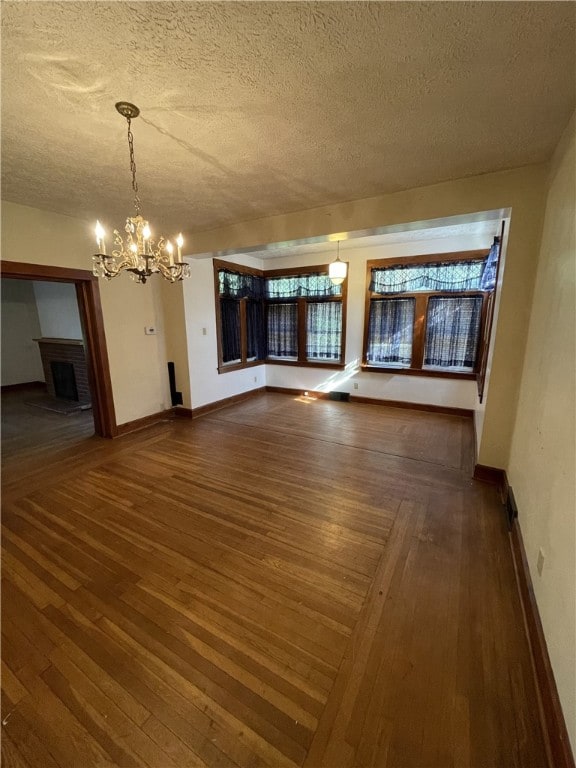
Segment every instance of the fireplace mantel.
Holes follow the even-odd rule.
[[[82,339],[70,339],[62,338],[44,337],[40,337],[32,340],[39,343],[62,344],[84,346],[84,343]]]

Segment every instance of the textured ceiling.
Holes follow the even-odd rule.
[[[429,184],[439,181],[542,161],[549,157],[575,105],[575,3],[458,2],[248,2],[2,2],[2,122],[3,198],[91,220],[97,216],[118,226],[132,208],[124,120],[114,110],[116,100],[134,101],[142,112],[133,126],[143,212],[168,234],[174,228],[198,232],[235,222]]]

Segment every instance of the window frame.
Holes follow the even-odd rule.
[[[222,325],[219,283],[219,271],[224,270],[257,276],[264,277],[264,272],[258,269],[215,259],[213,259],[213,264],[215,299],[216,334],[217,338],[218,374],[262,365],[266,363],[266,358],[251,360],[247,360],[247,348],[248,344],[247,331],[246,306],[249,299],[245,297],[234,299],[239,302],[240,324],[240,340],[241,358],[239,362],[224,363],[223,359],[222,340]]]
[[[346,277],[342,284],[342,291],[340,296],[317,297],[300,297],[265,299],[265,322],[267,326],[268,314],[268,306],[273,304],[292,303],[297,304],[297,336],[298,360],[273,358],[266,358],[267,364],[342,370],[345,366],[347,289],[348,278]],[[307,333],[307,321],[306,312],[308,303],[335,302],[342,302],[341,352],[339,361],[328,362],[310,361],[306,359]],[[265,278],[324,273],[328,274],[329,264],[304,267],[296,267],[281,269],[267,270],[263,273]]]
[[[401,375],[422,376],[468,380],[477,380],[485,354],[486,337],[485,332],[489,298],[492,292],[480,290],[454,291],[425,291],[394,293],[385,295],[370,291],[370,287],[373,268],[415,264],[416,265],[446,263],[457,261],[485,260],[490,250],[486,249],[391,258],[368,260],[366,264],[366,280],[364,328],[361,371]],[[482,300],[481,319],[475,365],[474,370],[469,372],[445,370],[423,367],[426,333],[426,323],[429,299],[436,296],[449,298],[481,296]],[[410,367],[370,365],[367,359],[370,305],[372,299],[385,299],[388,298],[413,298],[415,302],[412,348],[412,361]]]
[[[217,347],[218,355],[218,373],[225,373],[265,364],[274,365],[320,368],[328,370],[341,370],[345,368],[347,299],[348,277],[344,279],[340,296],[314,297],[303,297],[262,299],[265,328],[268,321],[268,306],[272,304],[293,303],[297,304],[297,329],[298,359],[265,358],[248,361],[247,356],[247,333],[246,304],[249,299],[244,297],[238,299],[240,310],[240,337],[241,361],[232,363],[223,363],[222,330],[219,283],[219,271],[224,270],[257,276],[263,278],[324,273],[328,274],[329,264],[284,268],[285,269],[262,270],[213,258]],[[342,303],[341,355],[338,362],[307,361],[306,356],[307,326],[306,319],[307,303],[334,301]]]

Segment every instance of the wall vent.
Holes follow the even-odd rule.
[[[512,488],[508,485],[507,492],[505,503],[505,507],[508,525],[511,530],[513,522],[518,516],[518,512],[516,503]]]
[[[346,392],[332,391],[328,393],[328,398],[332,400],[343,401],[350,401],[350,393]]]

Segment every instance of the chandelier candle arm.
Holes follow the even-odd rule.
[[[190,266],[182,260],[182,249],[184,242],[181,232],[176,238],[178,263],[174,262],[174,246],[170,240],[166,241],[161,235],[156,242],[153,238],[149,223],[141,214],[141,204],[138,194],[134,148],[134,139],[130,122],[141,113],[136,106],[127,102],[117,102],[116,110],[127,120],[128,132],[127,131],[135,215],[127,217],[124,229],[125,237],[117,229],[113,230],[113,248],[111,256],[106,253],[105,230],[98,220],[95,231],[99,253],[93,256],[93,272],[96,276],[111,279],[124,271],[129,271],[136,282],[145,283],[152,274],[159,274],[171,283],[190,277]]]

